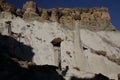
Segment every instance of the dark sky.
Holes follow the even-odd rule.
[[[48,8],[63,7],[68,7],[72,8],[79,7],[85,8],[83,7],[87,8],[100,7],[106,7],[110,10],[109,11],[111,18],[111,20],[113,25],[117,27],[116,28],[120,30],[120,0],[32,0],[36,2],[39,7],[44,8]],[[27,1],[30,1],[28,0],[4,0],[11,3],[15,5],[16,7],[21,8],[22,8],[23,3]]]

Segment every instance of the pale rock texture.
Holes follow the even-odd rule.
[[[86,8],[60,8],[46,9],[42,9],[38,8],[39,10],[38,9],[41,19],[42,17],[42,20],[54,21],[52,22],[56,21],[71,29],[75,28],[73,26],[75,22],[75,20],[79,20],[81,21],[83,26],[80,28],[86,29],[93,30],[91,31],[105,30],[109,31],[116,30],[112,24],[111,21],[108,10],[109,9],[105,8],[101,7],[103,8],[88,8],[90,9]]]
[[[58,21],[58,16],[59,18],[58,14],[58,10],[56,9],[51,9],[50,12],[51,15],[50,20],[54,22],[57,21]]]
[[[112,24],[110,18],[110,16],[107,9],[105,8],[89,8],[91,9],[85,8],[64,8],[44,9],[38,8],[38,13],[36,3],[32,1],[29,1],[24,4],[23,10],[19,10],[15,11],[16,9],[10,5],[6,3],[2,2],[1,10],[2,9],[4,10],[0,13],[0,33],[1,35],[5,35],[10,37],[12,38],[5,39],[2,44],[4,44],[9,50],[9,54],[26,61],[30,61],[36,64],[37,65],[53,65],[59,67],[59,74],[60,72],[64,76],[66,80],[70,80],[70,78],[74,76],[80,78],[91,78],[95,76],[95,74],[101,73],[106,76],[107,76],[111,79],[113,79],[117,80],[118,75],[120,72],[120,40],[119,35],[120,37],[120,31],[116,31],[116,30]],[[14,12],[14,11],[18,14],[16,16],[10,12]],[[16,43],[17,40],[20,43]],[[5,8],[6,11],[4,11]],[[24,18],[19,18],[22,17]]]
[[[15,34],[11,34],[10,36],[14,38],[20,42],[24,44],[32,47],[32,50],[34,54],[32,58],[31,56],[31,60],[36,64],[39,65],[43,65],[45,64],[59,66],[58,63],[62,64],[61,65],[61,69],[64,71],[67,65],[69,67],[69,71],[68,69],[66,76],[64,77],[69,80],[71,76],[82,77],[90,77],[94,76],[95,73],[101,73],[107,76],[112,79],[116,79],[117,80],[117,75],[120,71],[120,64],[118,64],[116,60],[119,60],[120,58],[120,43],[119,45],[120,40],[118,36],[120,36],[120,32],[118,31],[102,31],[94,32],[89,30],[83,29],[77,29],[78,32],[76,34],[76,29],[72,30],[71,30],[56,22],[46,22],[32,21],[30,22],[22,20],[24,19],[19,18],[15,18],[10,20],[11,22],[11,31]],[[13,49],[12,53],[18,57],[26,60],[30,60],[28,55],[27,52],[25,53],[23,53],[19,45],[18,48],[16,48],[12,47],[13,46],[15,46],[14,42],[12,42],[11,45],[11,49]],[[5,22],[8,20],[6,19],[2,19],[0,20],[0,24],[1,34],[4,35],[9,35]],[[62,41],[61,42],[59,46],[56,46],[51,43],[55,38],[61,38]],[[112,55],[116,56],[113,59],[109,58],[110,56],[114,56]],[[79,65],[83,65],[83,63],[85,63],[84,68],[84,69]],[[75,40],[77,36],[79,36],[81,37],[77,39],[79,40]],[[78,50],[79,49],[81,50],[80,53],[76,53]],[[26,51],[26,48],[22,48],[24,52],[25,51]],[[85,61],[86,62],[81,62],[80,63],[81,59]],[[79,23],[78,27],[79,27],[81,23]],[[77,48],[75,44],[79,45],[77,46]],[[82,55],[77,55],[77,54],[81,54]],[[20,36],[16,36],[19,35],[20,33]],[[79,41],[80,39],[80,43]],[[19,50],[19,54],[18,52]]]
[[[119,30],[118,32],[110,31],[105,31],[107,32],[103,31],[98,32],[94,33],[96,32],[92,32],[88,30],[82,30],[80,31],[81,33],[81,39],[83,43],[83,46],[87,48],[87,50],[84,50],[84,54],[85,54],[88,61],[89,67],[91,71],[91,72],[95,72],[97,73],[101,72],[105,74],[106,75],[110,76],[110,78],[112,78],[116,76],[114,73],[118,74],[120,69],[119,65],[113,61],[112,61],[106,57],[109,56],[115,55],[117,59],[120,59],[120,51],[118,46],[120,46],[119,42],[120,40],[120,39],[116,37],[119,35],[120,35],[119,32],[120,34]],[[99,55],[96,54],[91,51],[92,48],[92,50],[101,51],[105,51],[106,53],[106,55],[105,56]],[[116,43],[118,44],[114,44],[114,42]],[[114,70],[113,68],[114,65]],[[117,78],[115,79],[117,80]],[[100,63],[102,64],[99,64]]]
[[[17,9],[16,11],[16,15],[20,17],[23,17],[23,11],[21,9]]]
[[[32,20],[39,19],[39,16],[37,10],[37,6],[35,2],[31,1],[27,1],[23,6],[23,12],[24,10],[23,18],[28,20]]]
[[[70,16],[62,16],[59,21],[59,22],[70,29],[75,29],[73,27],[74,23],[74,19]]]
[[[31,1],[27,1],[23,6],[23,10],[25,10],[27,12],[36,12],[37,7],[35,2]]]
[[[44,20],[49,20],[48,11],[46,9],[42,9],[41,18]]]

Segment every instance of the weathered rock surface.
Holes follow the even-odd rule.
[[[32,12],[36,13],[37,9],[37,6],[35,2],[31,1],[27,1],[23,6],[23,10],[26,12]]]
[[[64,8],[44,9],[38,8],[38,13],[36,8],[37,8],[36,4],[32,1],[29,1],[24,5],[23,10],[17,9],[16,13],[17,17],[13,15],[15,14],[10,13],[12,10],[8,8],[8,5],[5,9],[7,11],[3,11],[0,15],[0,34],[6,36],[0,36],[0,49],[1,51],[5,50],[5,53],[8,53],[8,56],[16,57],[21,60],[20,61],[16,61],[23,67],[28,67],[28,65],[24,65],[29,62],[33,62],[37,65],[52,65],[60,67],[58,68],[63,72],[58,72],[60,73],[64,76],[66,80],[71,80],[70,78],[75,76],[78,80],[82,78],[94,78],[96,73],[97,74],[101,73],[106,76],[107,76],[112,79],[116,79],[117,80],[119,72],[120,72],[120,38],[117,36],[120,36],[120,32],[118,31],[112,31],[116,29],[114,28],[113,28],[108,11],[106,8],[71,8],[73,9],[68,8]],[[35,66],[35,75],[37,74],[38,75],[40,71],[36,72],[39,68],[41,70],[39,67]],[[1,5],[1,9],[4,9],[2,6]],[[3,5],[6,2],[2,2]],[[54,71],[56,72],[56,68]],[[19,18],[22,17],[24,18]]]
[[[3,10],[5,11],[12,12],[16,12],[16,7],[15,7],[12,5],[8,3],[4,3],[2,6]]]
[[[20,17],[23,17],[23,13],[24,13],[21,9],[17,9],[16,11],[16,15]]]
[[[49,11],[49,15],[52,17],[50,17],[50,21],[54,21],[52,22],[58,21],[59,15],[58,14],[58,10],[56,9],[52,9]]]
[[[24,14],[23,13],[23,18],[28,20],[31,19],[35,20],[38,16],[39,17],[37,13],[37,6],[35,2],[31,1],[27,1],[23,6],[23,10]]]
[[[12,5],[8,3],[4,2],[1,0],[0,9],[4,11],[16,13],[14,14],[18,14],[16,15],[24,18],[23,19],[31,21],[35,20],[42,21],[46,21],[59,22],[59,23],[64,25],[64,26],[69,28],[70,29],[74,29],[75,21],[77,20],[81,21],[81,25],[80,28],[87,29],[94,31],[98,31],[103,30],[111,31],[116,30],[114,26],[112,25],[109,13],[107,8],[102,8],[104,7],[100,8],[60,8],[46,9],[38,8],[35,2],[31,1],[27,1],[23,6],[23,10],[17,9]]]
[[[115,29],[112,24],[110,18],[108,11],[108,9],[106,8],[89,8],[91,9],[85,8],[54,8],[52,9],[43,9],[41,10],[40,8],[40,18],[41,16],[43,20],[49,20],[55,22],[55,21],[60,23],[70,28],[74,28],[73,25],[74,25],[74,21],[76,20],[80,20],[82,25],[81,28],[85,28],[93,31],[102,30],[115,30]]]
[[[11,12],[12,13],[16,13],[17,8],[11,4],[6,2],[2,2],[1,1],[0,6],[3,11]]]
[[[120,36],[120,32],[118,31],[103,31],[95,32],[87,30],[81,29],[80,31],[80,35],[81,42],[80,45],[82,46],[78,48],[75,47],[75,43],[79,45],[79,42],[76,43],[75,41],[76,37],[79,36],[79,32],[78,35],[77,34],[73,33],[76,31],[65,28],[65,26],[60,24],[56,22],[41,22],[37,21],[29,22],[22,20],[24,19],[19,18],[15,18],[10,20],[11,22],[11,36],[8,32],[8,27],[4,27],[6,26],[6,20],[8,19],[2,19],[0,20],[0,24],[1,34],[4,35],[9,35],[13,38],[12,40],[8,39],[4,40],[6,42],[3,44],[7,45],[8,43],[8,48],[12,49],[9,51],[16,56],[23,60],[33,61],[35,64],[39,65],[43,65],[45,64],[59,66],[58,64],[59,62],[61,66],[61,70],[65,70],[67,65],[69,68],[66,74],[66,79],[71,80],[67,78],[70,78],[71,76],[82,77],[82,76],[87,77],[89,74],[89,77],[93,75],[95,73],[101,73],[107,76],[112,79],[117,79],[117,75],[120,71],[120,66],[117,61],[120,57],[120,47],[119,49],[120,43],[119,45],[120,39],[117,37]],[[77,55],[76,50],[80,50],[81,47],[81,55],[82,54],[83,55],[87,65],[83,67],[87,70],[85,70],[78,66],[78,65],[80,65],[75,63],[81,63],[79,62],[80,61],[76,62],[76,60],[79,60],[75,58],[80,58],[80,59],[84,58],[79,55],[80,56],[76,57],[74,56]],[[24,44],[30,46],[32,47],[30,48],[26,46],[25,48]],[[20,42],[19,44],[14,41],[17,40]],[[116,57],[110,57],[114,55]],[[84,47],[83,51],[82,48],[82,47]]]

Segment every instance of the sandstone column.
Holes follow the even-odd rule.
[[[54,54],[55,62],[55,66],[58,66],[61,71],[61,52],[59,51],[61,51],[60,47],[54,47]]]
[[[7,33],[10,37],[11,35],[11,21],[6,21],[5,24],[6,22],[6,27],[8,31]]]
[[[56,38],[52,40],[51,43],[53,44],[54,52],[55,64],[55,65],[59,67],[60,71],[61,69],[61,42],[64,41],[60,38]]]

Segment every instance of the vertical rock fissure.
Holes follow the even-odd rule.
[[[74,54],[76,66],[81,70],[84,71],[86,71],[87,67],[87,63],[85,62],[87,62],[85,58],[85,55],[83,54],[82,43],[80,37],[80,28],[79,30],[80,25],[80,21],[79,20],[75,22],[75,26],[74,35],[74,40],[75,52],[75,56]]]

